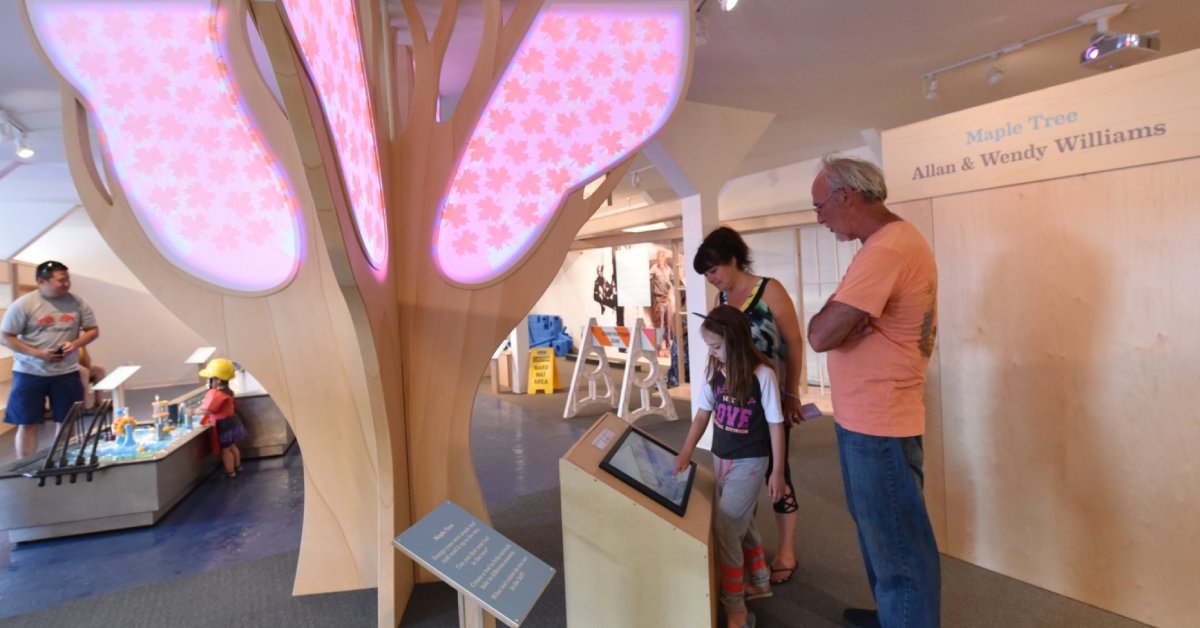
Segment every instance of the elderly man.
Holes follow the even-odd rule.
[[[36,268],[37,290],[24,295],[12,303],[0,324],[0,342],[15,352],[12,385],[4,421],[18,426],[16,437],[17,458],[28,457],[38,451],[39,429],[43,421],[46,398],[50,400],[52,418],[61,425],[72,405],[84,398],[84,388],[79,373],[79,349],[96,339],[99,333],[94,314],[85,301],[70,293],[71,283],[67,266],[57,261],[46,261]]]
[[[840,241],[859,240],[863,243],[834,294],[809,323],[809,342],[816,352],[827,352],[842,473],[848,506],[856,525],[867,574],[878,610],[847,609],[843,618],[859,626],[934,627],[940,624],[940,559],[924,501],[922,436],[925,429],[923,386],[936,335],[937,272],[933,254],[918,230],[885,207],[886,185],[879,168],[865,161],[827,156],[811,187],[819,223],[830,229]]]

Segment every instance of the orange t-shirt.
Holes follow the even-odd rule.
[[[210,388],[207,392],[199,408],[207,413],[203,422],[211,421],[215,424],[217,420],[223,419],[233,415],[234,411],[234,396],[222,390],[215,388]]]
[[[876,436],[903,437],[923,435],[925,427],[924,386],[926,370],[936,337],[937,271],[932,251],[918,230],[906,221],[896,221],[885,225],[869,237],[853,259],[833,299],[868,313],[873,331],[864,336],[851,339],[827,354],[835,419],[846,430]]]

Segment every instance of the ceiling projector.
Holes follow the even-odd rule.
[[[1083,67],[1098,70],[1111,70],[1148,60],[1157,55],[1159,48],[1159,38],[1154,34],[1141,35],[1130,33],[1116,33],[1098,32],[1093,36],[1090,44],[1081,54],[1080,62]]]

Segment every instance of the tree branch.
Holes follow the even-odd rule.
[[[502,27],[503,16],[500,0],[486,0],[484,21],[479,49],[470,75],[452,119],[454,126],[453,140],[455,146],[462,146],[466,140],[467,134],[480,113],[488,96],[487,89],[495,83],[495,55]]]
[[[424,22],[414,0],[402,0],[402,4],[412,37],[413,75],[409,119],[432,120],[436,117],[438,89],[440,78],[440,61],[435,61]],[[427,66],[432,63],[436,66],[432,69]]]

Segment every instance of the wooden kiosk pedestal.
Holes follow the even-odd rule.
[[[682,518],[599,467],[600,462],[630,424],[613,414],[605,414],[560,460],[564,564],[568,626],[576,628],[623,626],[713,626],[716,618],[716,595],[711,538],[715,480],[709,468],[698,466],[685,513]]]

